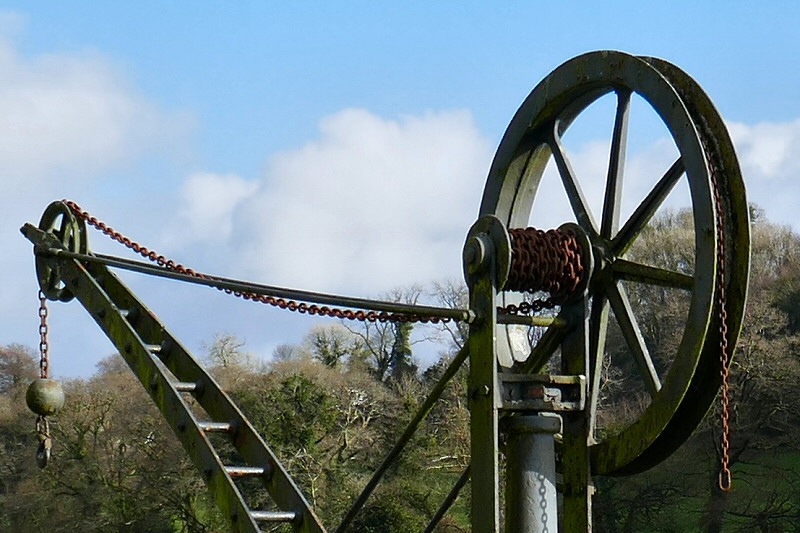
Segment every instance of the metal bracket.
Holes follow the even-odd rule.
[[[502,405],[502,409],[508,411],[563,412],[572,411],[582,411],[586,404],[586,377],[582,375],[574,376],[560,376],[533,374],[512,374],[500,373]]]

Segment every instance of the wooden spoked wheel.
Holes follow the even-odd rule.
[[[509,125],[492,164],[479,213],[495,215],[508,227],[540,226],[530,213],[550,161],[555,170],[557,186],[564,192],[574,219],[591,242],[594,270],[585,295],[589,320],[589,407],[592,474],[620,474],[640,472],[663,460],[688,438],[713,402],[720,385],[720,313],[725,305],[728,344],[734,347],[743,315],[749,269],[749,217],[743,182],[729,135],[713,105],[697,83],[677,67],[660,60],[606,51],[584,54],[565,63],[552,72],[528,96]],[[626,219],[621,217],[626,146],[635,140],[628,119],[633,99],[644,102],[665,126],[677,155],[670,166],[654,171],[659,178]],[[638,261],[634,249],[677,184],[687,190],[692,231],[691,257],[683,269]],[[680,338],[667,362],[655,362],[637,321],[637,310],[626,287],[632,285],[663,288],[683,294],[686,308]],[[599,431],[597,415],[602,393],[603,370],[609,359],[605,340],[612,328],[622,341],[625,356],[643,384],[647,401],[631,422]],[[593,103],[608,95],[616,101],[611,125],[609,164],[604,174],[578,175],[562,140],[574,123]],[[537,371],[558,354],[560,343],[570,331],[553,327],[531,348],[527,368]],[[585,192],[590,186],[604,190],[599,218],[595,218]],[[500,329],[498,343],[514,344],[507,329]],[[500,294],[506,303],[519,296]],[[719,284],[724,271],[724,298]]]

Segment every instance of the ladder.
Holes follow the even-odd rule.
[[[180,441],[204,480],[233,531],[242,533],[261,532],[262,528],[282,524],[289,524],[295,533],[326,533],[324,528],[309,504],[273,452],[230,398],[181,343],[170,334],[153,312],[148,309],[114,273],[101,263],[81,262],[77,259],[59,258],[57,267],[66,287],[85,308],[113,343],[144,387]],[[252,480],[260,481],[274,504],[268,509],[252,509],[249,501],[254,495]],[[44,232],[27,224],[22,232],[35,244],[64,249]]]

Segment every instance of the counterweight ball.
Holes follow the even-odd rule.
[[[30,410],[39,415],[44,416],[48,416],[53,414],[63,406],[65,402],[65,397],[62,386],[58,381],[51,379],[40,378],[33,381],[28,388],[26,395],[26,402]]]

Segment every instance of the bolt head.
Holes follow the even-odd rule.
[[[479,272],[487,257],[487,245],[484,241],[486,237],[482,235],[470,238],[467,242],[464,249],[463,257],[467,272],[471,274]]]

